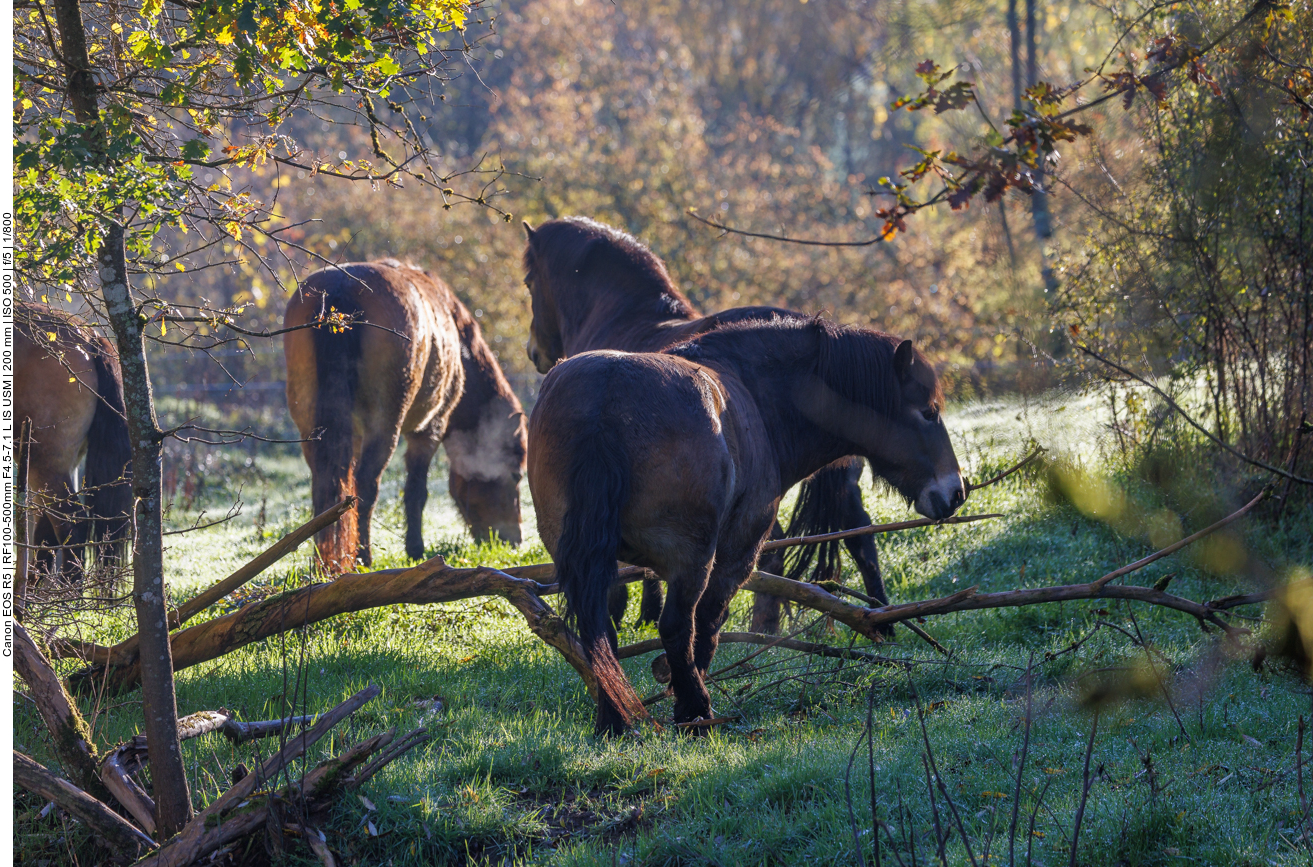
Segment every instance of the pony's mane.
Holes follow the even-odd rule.
[[[603,250],[608,254],[603,261],[623,274],[623,279],[607,282],[615,300],[632,310],[645,312],[664,318],[678,317],[692,319],[700,314],[673,283],[661,260],[639,241],[627,233],[585,217],[572,216],[547,221],[534,230],[524,255],[525,270],[532,270],[536,263],[555,275],[577,273],[582,258],[592,259]],[[568,285],[558,285],[557,291],[568,290]]]
[[[802,354],[812,356],[811,372],[837,394],[849,401],[887,413],[897,411],[902,396],[894,368],[894,354],[902,339],[873,329],[841,325],[819,317],[810,318],[775,316],[768,320],[747,320],[729,323],[666,351],[694,361],[712,358],[749,365],[760,365],[774,361],[788,362]],[[942,410],[944,400],[940,384],[936,376],[931,389],[931,407]],[[920,351],[914,349],[916,362],[933,372],[929,361]],[[805,349],[798,344],[800,339],[819,341]],[[799,372],[807,369],[800,364]]]

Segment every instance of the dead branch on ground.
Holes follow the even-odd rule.
[[[117,814],[102,802],[15,749],[13,755],[14,782],[17,786],[50,800],[85,824],[95,837],[106,847],[118,852],[136,854],[153,849],[157,844]]]
[[[247,644],[344,613],[393,604],[428,604],[457,601],[474,597],[503,596],[520,611],[531,631],[563,654],[593,691],[594,681],[581,646],[562,621],[540,597],[542,585],[490,568],[453,569],[438,556],[407,570],[345,574],[331,582],[314,584],[250,604],[232,613],[173,634],[172,639],[173,664],[177,671],[224,655]],[[104,686],[110,694],[135,688],[140,679],[140,662],[135,659],[124,664],[94,665],[75,673],[69,680],[75,692]]]

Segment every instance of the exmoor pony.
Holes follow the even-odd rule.
[[[656,352],[731,322],[809,316],[773,307],[739,307],[702,317],[672,282],[661,260],[633,237],[582,216],[548,221],[534,230],[525,224],[528,240],[524,256],[526,284],[531,294],[533,316],[527,354],[543,374],[561,359],[587,350],[608,349],[635,352]],[[861,460],[848,458],[823,468],[802,483],[787,530],[775,527],[773,537],[818,535],[871,524],[861,498]],[[872,535],[797,547],[787,558],[783,551],[766,556],[761,569],[802,581],[809,571],[813,581],[839,578],[841,545],[846,547],[863,579],[867,595],[888,602]],[[772,597],[758,595],[753,618],[754,631],[777,632],[780,602]],[[656,621],[661,605],[659,584],[645,581],[641,620]],[[628,592],[623,584],[616,591],[615,609],[622,615]]]
[[[132,504],[130,439],[124,413],[123,390],[117,352],[113,344],[70,314],[52,308],[22,303],[15,310],[14,399],[15,439],[25,418],[32,421],[28,476],[29,501],[35,508],[29,524],[37,569],[75,579],[82,573],[82,549],[91,541],[110,558],[116,560],[131,529]],[[79,498],[76,473],[86,459]]]
[[[427,474],[438,445],[444,444],[450,465],[449,491],[477,540],[484,541],[493,533],[514,544],[521,542],[519,489],[526,453],[524,413],[475,320],[442,280],[417,268],[392,260],[332,266],[307,276],[290,299],[284,318],[284,338],[288,408],[304,440],[302,450],[311,470],[313,507],[316,515],[347,495],[358,496],[359,506],[317,537],[320,558],[331,571],[348,571],[358,561],[370,565],[370,522],[383,472],[403,434],[406,440],[404,500],[406,519],[406,553],[415,560],[424,556],[421,520],[427,497]]]
[[[557,364],[545,379],[529,424],[528,473],[542,539],[553,556],[568,610],[599,681],[596,731],[615,734],[646,713],[616,660],[616,633],[608,614],[608,592],[617,578],[617,559],[654,570],[666,583],[668,596],[657,623],[672,675],[676,723],[712,717],[705,681],[733,595],[747,579],[775,520],[780,498],[788,488],[841,457],[868,459],[875,473],[929,518],[951,516],[965,501],[965,485],[941,415],[942,395],[933,368],[913,344],[869,329],[839,327],[826,321],[782,317],[729,324],[660,353],[584,352]]]

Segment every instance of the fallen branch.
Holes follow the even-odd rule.
[[[193,863],[208,854],[266,829],[271,837],[279,841],[288,829],[283,825],[284,805],[297,805],[307,814],[323,811],[339,792],[354,789],[363,781],[355,771],[363,765],[372,773],[430,738],[426,730],[418,729],[396,743],[394,730],[387,731],[354,745],[339,755],[320,762],[298,781],[276,792],[252,795],[226,810],[216,813],[211,820],[194,820],[184,831],[197,825],[198,829],[184,847],[172,843],[156,854],[138,862],[138,867],[171,865],[177,867]],[[299,826],[303,838],[322,863],[335,863],[324,839],[313,829]]]
[[[175,671],[224,655],[249,643],[340,614],[391,604],[432,604],[485,596],[503,596],[520,611],[532,631],[563,654],[595,695],[596,682],[578,641],[541,597],[559,591],[559,587],[491,568],[454,569],[437,557],[410,569],[344,574],[331,583],[316,584],[253,603],[230,614],[174,634],[171,639]],[[1198,603],[1151,588],[1110,585],[1112,580],[1138,570],[1231,523],[1253,508],[1264,493],[1234,514],[1162,550],[1089,583],[982,594],[974,586],[942,598],[875,608],[848,604],[823,588],[756,571],[742,589],[783,597],[829,615],[872,640],[879,640],[882,626],[950,612],[1101,598],[1127,599],[1180,610],[1233,634],[1238,631],[1216,616],[1221,607]],[[140,666],[135,659],[127,665],[90,666],[69,678],[74,689],[88,689],[100,682],[112,693],[133,688],[140,680]],[[620,581],[638,581],[653,574],[635,566],[621,571]],[[925,520],[857,529],[846,534],[937,523]],[[546,564],[517,568],[520,574],[548,577]],[[772,542],[776,545],[824,540],[843,533]],[[959,523],[997,516],[982,515],[947,520]],[[1267,599],[1269,594],[1257,594],[1252,601]]]
[[[999,513],[965,516],[956,516],[943,519],[924,518],[898,522],[874,525],[812,536],[786,538],[767,542],[760,548],[762,553],[795,546],[806,545],[864,535],[884,533],[927,526],[962,524],[1006,516]]]
[[[177,628],[199,613],[233,592],[272,566],[319,532],[336,523],[344,515],[356,506],[356,497],[347,497],[282,538],[256,557],[222,580],[178,607],[176,623],[171,624],[171,628]]]
[[[121,748],[110,751],[100,765],[100,779],[115,798],[152,837],[156,834],[155,816],[156,805],[152,798],[138,785],[125,765],[125,753]],[[142,759],[146,755],[143,742]],[[140,766],[141,761],[135,763]]]
[[[1271,494],[1270,489],[1264,489],[1243,507],[1213,524],[1162,549],[1140,560],[1104,575],[1094,583],[1100,586],[1144,567],[1185,547],[1190,544],[1227,526],[1246,514]]]
[[[250,798],[257,787],[277,778],[283,769],[301,756],[335,726],[381,692],[378,686],[370,685],[321,716],[314,726],[287,741],[283,748],[268,759],[257,772],[245,776],[197,815],[163,848],[138,862],[139,867],[183,867],[249,833],[267,819],[268,812]]]
[[[818,584],[833,593],[851,596],[860,600],[872,607],[880,607],[880,601],[843,585],[836,581],[825,581]],[[927,643],[940,654],[946,657],[951,656],[951,652],[941,644],[932,636],[912,621],[905,621],[902,625],[919,638]]]
[[[826,657],[861,660],[883,664],[898,665],[899,661],[860,649],[843,648],[773,635],[748,632],[722,632],[718,638],[720,644],[737,643],[775,647]],[[663,649],[661,638],[646,640],[622,647],[617,652],[617,658],[624,659]]]
[[[31,637],[21,622],[14,620],[13,660],[15,670],[28,685],[29,693],[50,735],[54,753],[60,764],[78,787],[92,797],[102,800],[110,793],[103,786],[97,772],[97,758],[89,730],[80,712],[72,701],[43,651]]]
[[[434,558],[408,570],[344,574],[332,582],[314,584],[246,605],[234,612],[173,634],[171,640],[175,672],[215,658],[253,642],[344,613],[393,604],[434,604],[484,596],[503,596],[522,613],[531,631],[563,654],[592,690],[596,685],[581,646],[558,615],[539,597],[546,590],[539,583],[489,568],[453,569],[439,558]],[[103,684],[110,694],[133,689],[140,681],[140,662],[135,659],[123,664],[93,665],[69,677],[74,690],[87,690]]]
[[[102,844],[114,851],[136,855],[155,848],[156,843],[104,804],[24,754],[14,750],[14,783],[24,789],[52,801],[85,824]]]
[[[181,605],[170,616],[170,629],[176,629],[199,613],[255,578],[311,538],[318,532],[335,523],[356,505],[356,498],[349,497],[326,510],[282,538],[256,557],[225,578]],[[128,665],[135,659],[138,651],[139,636],[135,634],[110,648],[87,642],[60,642],[56,652],[62,658],[71,657],[80,658],[99,665]]]

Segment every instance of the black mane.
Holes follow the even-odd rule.
[[[604,272],[608,285],[616,288],[615,299],[631,310],[664,318],[695,319],[700,315],[674,284],[660,259],[643,244],[628,234],[585,217],[571,216],[546,222],[534,230],[524,258],[525,270],[533,271],[536,261],[550,273],[594,276]]]
[[[804,318],[796,316],[778,315],[770,319],[750,320],[729,323],[666,351],[693,361],[723,361],[742,368],[769,366],[772,362],[797,365],[797,372],[807,371],[802,359],[810,356],[812,373],[838,395],[853,403],[869,407],[885,414],[897,412],[901,398],[901,390],[894,367],[894,354],[902,339],[873,329],[840,325],[820,317]],[[930,400],[933,407],[943,406],[937,381]],[[916,362],[931,368],[928,361],[918,350],[915,355]]]

